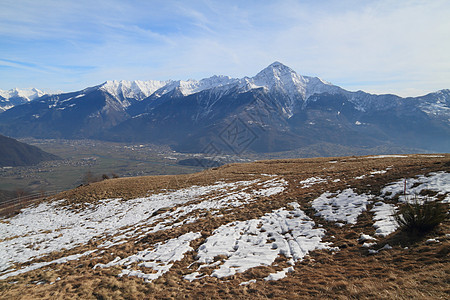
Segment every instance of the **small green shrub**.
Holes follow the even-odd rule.
[[[437,201],[431,201],[428,199],[422,202],[415,198],[413,203],[408,203],[402,206],[394,217],[400,228],[401,229],[409,232],[420,233],[424,233],[430,231],[446,219],[448,215],[448,205]]]

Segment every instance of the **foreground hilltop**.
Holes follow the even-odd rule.
[[[247,164],[232,164],[189,175],[142,177],[113,179],[80,187],[0,219],[0,298],[53,298],[57,299],[160,298],[349,298],[447,298],[449,291],[448,281],[450,238],[450,223],[447,219],[438,228],[424,236],[413,239],[398,229],[392,215],[415,195],[448,203],[450,199],[450,154],[438,155],[402,155],[261,161]]]

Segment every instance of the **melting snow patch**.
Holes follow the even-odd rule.
[[[335,193],[326,192],[312,202],[312,207],[317,211],[316,215],[320,216],[326,220],[334,222],[341,221],[352,224],[356,224],[359,215],[366,210],[366,207],[372,197],[364,194],[360,195],[356,194],[352,189],[347,189],[341,192]]]
[[[256,280],[254,279],[244,282],[242,282],[238,285],[242,286],[247,285],[251,283],[256,283]]]
[[[313,177],[306,179],[299,182],[299,183],[303,185],[301,188],[308,188],[316,184],[322,183],[326,183],[327,181],[328,180],[318,177]]]
[[[115,260],[105,265],[103,264],[97,264],[94,268],[99,267],[103,268],[115,265],[129,266],[134,263],[138,263],[138,267],[149,268],[153,269],[156,273],[147,274],[139,270],[126,269],[121,271],[120,277],[125,275],[134,276],[145,279],[147,281],[155,280],[170,270],[174,262],[183,259],[185,253],[194,249],[190,247],[190,242],[202,236],[200,233],[195,233],[189,232],[177,238],[171,239],[163,243],[157,243],[154,247],[154,249],[148,249],[141,251],[136,254],[120,260],[115,259]]]
[[[65,263],[69,261],[76,260],[83,256],[86,256],[98,250],[92,250],[79,254],[72,255],[51,261],[47,262],[43,262],[32,264],[21,269],[1,275],[0,280],[1,280],[5,279],[9,277],[18,275],[34,270],[53,264],[60,264]]]
[[[42,203],[37,206],[24,209],[17,215],[0,224],[0,274],[11,268],[14,263],[24,263],[62,249],[70,249],[85,244],[92,239],[106,239],[101,247],[108,247],[126,242],[129,238],[139,238],[138,231],[142,234],[151,231],[163,230],[195,221],[195,217],[188,217],[176,223],[177,219],[200,209],[211,210],[229,206],[235,207],[247,203],[253,199],[255,195],[273,195],[282,191],[286,188],[287,182],[283,179],[271,179],[262,184],[268,187],[249,187],[261,180],[244,181],[225,183],[221,182],[208,186],[194,186],[170,192],[159,193],[147,197],[124,201],[120,199],[107,199],[98,201],[95,205],[91,204],[83,210],[74,210],[69,207],[61,207],[63,200],[50,203]],[[185,204],[175,210],[154,215],[159,209],[172,207]],[[201,200],[213,193],[219,193],[219,195],[191,205],[184,205],[188,202]]]
[[[378,158],[405,158],[409,156],[405,155],[378,155],[376,156],[370,156],[366,158],[370,158],[373,159]]]
[[[375,229],[375,235],[378,236],[384,237],[392,233],[398,229],[398,225],[394,218],[394,214],[396,213],[397,209],[395,205],[383,203],[384,202],[377,202],[371,210],[374,214],[373,220],[375,221],[374,225]]]
[[[428,176],[421,175],[416,178],[412,178],[406,179],[406,189],[407,193],[411,195],[419,195],[422,190],[429,190],[434,191],[438,193],[437,195],[447,195],[443,201],[443,202],[450,203],[450,173],[442,171],[443,172],[435,172],[428,174]],[[385,195],[389,194],[389,198],[392,198],[399,194],[399,202],[411,202],[415,200],[412,196],[406,195],[406,199],[403,194],[405,189],[405,180],[403,179],[386,186],[381,190],[382,194]],[[435,199],[437,197],[430,197]]]
[[[374,240],[376,240],[376,238],[372,237],[372,236],[361,233],[360,238],[358,240],[362,242]]]
[[[393,247],[388,244],[387,244],[382,248],[379,250],[391,250],[392,248]]]
[[[243,221],[238,221],[223,225],[214,231],[212,235],[198,248],[197,262],[201,264],[211,264],[217,256],[223,255],[227,257],[219,267],[213,271],[212,276],[221,278],[243,272],[254,267],[271,265],[280,254],[288,258],[292,258],[294,262],[302,259],[311,251],[318,249],[329,249],[328,244],[321,241],[326,231],[322,229],[314,228],[315,224],[299,207],[298,203],[290,203],[294,210],[279,209],[265,215],[258,219]]]
[[[292,267],[288,267],[286,268],[285,268],[281,271],[276,272],[278,273],[272,273],[268,275],[268,276],[264,278],[264,280],[269,281],[274,281],[282,279],[286,277],[288,272],[293,272],[294,270],[294,268]]]
[[[427,241],[426,239],[426,244],[439,243],[439,240],[437,239],[428,239]]]
[[[373,175],[379,174],[383,174],[387,173],[387,170],[380,170],[378,171],[373,171],[369,173]]]
[[[192,281],[200,279],[206,277],[206,275],[204,275],[201,273],[197,272],[193,272],[193,273],[185,275],[186,276],[183,276],[184,279],[189,281],[192,282]]]

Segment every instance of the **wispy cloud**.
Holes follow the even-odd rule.
[[[212,0],[182,1],[121,1],[117,0],[89,1],[49,1],[3,0],[0,12],[0,49],[1,65],[8,65],[8,72],[0,70],[2,88],[45,84],[54,89],[77,89],[109,79],[187,79],[222,74],[238,77],[251,76],[275,60],[280,60],[302,74],[318,76],[352,90],[362,89],[373,92],[387,92],[411,95],[450,87],[450,39],[450,3],[446,1],[395,1],[391,0],[371,1],[346,0],[342,1],[216,1]],[[30,66],[13,63],[28,62]],[[41,74],[33,77],[30,73]]]

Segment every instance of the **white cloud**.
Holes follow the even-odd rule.
[[[389,92],[404,95],[416,95],[444,88],[450,88],[450,17],[450,3],[446,1],[275,1],[268,2],[254,1],[163,1],[95,1],[17,1],[6,1],[0,16],[0,37],[9,42],[0,49],[0,56],[8,60],[27,61],[54,71],[46,80],[55,84],[49,88],[76,89],[99,83],[107,79],[184,79],[223,74],[235,77],[252,76],[276,59],[302,74],[318,76],[350,90],[361,89],[372,92]],[[76,80],[71,72],[60,72],[57,66],[66,64],[85,67]],[[20,80],[21,69],[17,69],[13,80]],[[20,82],[4,81],[2,85],[11,84],[21,86]],[[14,86],[1,86],[6,89]],[[66,86],[59,86],[64,81]]]

